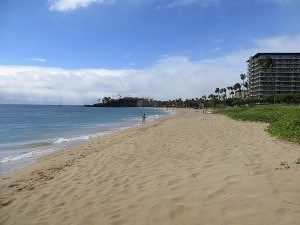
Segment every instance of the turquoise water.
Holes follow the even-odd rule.
[[[22,167],[27,164],[33,162],[39,155],[74,145],[83,143],[91,138],[122,129],[132,127],[141,123],[141,116],[144,112],[147,116],[147,122],[168,114],[168,112],[164,110],[153,108],[93,108],[78,106],[59,106],[31,105],[0,105],[0,175]]]

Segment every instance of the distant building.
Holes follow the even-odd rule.
[[[293,93],[300,93],[300,53],[258,53],[253,56],[247,61],[248,63],[249,93],[251,98],[262,98],[272,94]]]

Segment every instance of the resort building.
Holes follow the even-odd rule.
[[[294,93],[300,93],[300,53],[258,53],[248,59],[248,68],[249,90],[250,97],[259,99],[273,94]]]

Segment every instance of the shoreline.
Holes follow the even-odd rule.
[[[29,163],[20,168],[8,172],[3,174],[0,174],[0,180],[2,178],[1,177],[12,176],[16,174],[23,173],[23,171],[29,171],[39,167],[38,165],[40,164],[44,164],[45,163],[54,157],[55,158],[59,157],[60,155],[64,156],[66,151],[67,151],[70,156],[74,156],[75,158],[76,154],[72,152],[80,151],[82,149],[86,149],[96,141],[103,139],[109,139],[127,132],[132,130],[133,129],[137,129],[145,127],[151,126],[156,123],[160,123],[160,122],[171,118],[177,115],[181,111],[185,111],[181,109],[172,109],[172,112],[171,112],[167,115],[157,118],[143,124],[139,123],[134,125],[131,127],[124,128],[119,129],[109,132],[104,133],[101,135],[93,137],[90,138],[83,143],[78,144],[71,146],[59,149],[57,149],[53,151],[46,152],[40,155],[32,161]],[[67,160],[75,161],[71,157]],[[78,158],[82,158],[83,155],[80,152],[80,157]]]
[[[131,129],[131,128],[139,126],[141,123],[137,121],[132,124],[128,124],[127,126],[113,127],[107,130],[102,130],[85,133],[79,133],[68,137],[60,136],[62,137],[57,137],[56,141],[42,140],[39,143],[37,139],[35,143],[26,145],[31,145],[34,147],[38,142],[41,146],[39,149],[39,147],[33,148],[28,152],[21,153],[17,155],[9,155],[1,159],[3,164],[3,171],[0,171],[0,175],[4,175],[21,170],[27,166],[36,163],[41,158],[50,154],[53,154],[58,151],[62,151],[78,146],[86,145],[89,141],[99,137],[108,135],[113,133],[117,133],[123,130]],[[177,111],[173,110],[169,110],[162,108],[154,108],[166,113],[165,115],[150,115],[147,124],[159,119],[170,116]],[[45,142],[48,144],[44,146]],[[25,148],[27,146],[24,144]]]
[[[0,176],[1,182],[0,224],[100,224],[209,224],[294,224],[300,221],[297,215],[299,209],[299,166],[293,163],[299,156],[299,145],[279,141],[267,135],[265,131],[266,124],[237,122],[220,115],[210,114],[204,115],[194,110],[177,110],[177,114],[159,119],[151,123],[96,138],[83,145],[56,152],[43,157],[34,164],[28,166],[23,170]],[[287,162],[289,169],[279,165],[281,162]]]

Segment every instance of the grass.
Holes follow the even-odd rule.
[[[300,143],[300,106],[276,105],[269,105],[267,106],[243,107],[223,109],[219,109],[215,111],[215,112],[229,117],[236,120],[248,121],[257,122],[264,122],[269,123],[267,130],[271,135],[282,139],[294,142]]]

